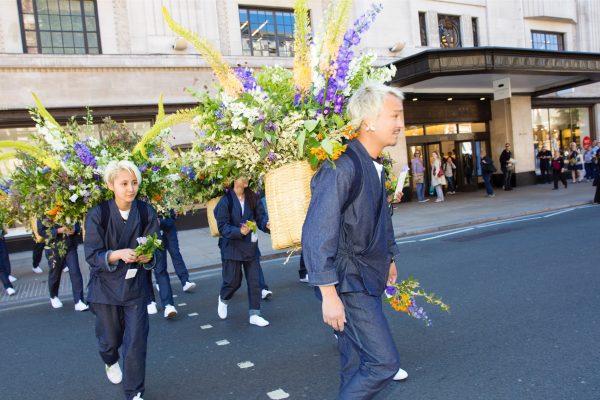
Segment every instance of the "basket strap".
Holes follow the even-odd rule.
[[[346,201],[341,210],[342,216],[348,208],[354,201],[357,198],[361,191],[363,182],[362,175],[363,175],[362,166],[359,157],[353,149],[349,147],[346,152],[352,161],[354,165],[354,174],[351,187],[351,191],[349,196]]]

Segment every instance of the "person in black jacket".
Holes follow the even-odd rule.
[[[554,186],[553,190],[558,190],[558,182],[560,179],[566,190],[567,186],[567,182],[565,177],[563,173],[564,169],[564,160],[559,151],[555,151],[552,159],[551,166],[553,174],[553,178]]]
[[[600,204],[600,174],[596,174],[592,185],[596,187],[595,196],[593,202],[596,204]]]
[[[269,233],[269,226],[268,218],[262,203],[258,197],[248,186],[249,182],[247,178],[241,177],[235,180],[230,190],[221,198],[214,211],[220,234],[219,243],[223,267],[222,272],[223,281],[218,300],[218,314],[221,319],[226,319],[228,312],[228,302],[240,287],[242,280],[242,268],[247,281],[249,302],[249,323],[256,326],[263,327],[270,323],[260,315],[261,292],[260,281],[260,253],[256,234],[251,231],[248,222],[253,221],[260,230]]]
[[[512,153],[510,149],[511,147],[510,143],[505,143],[505,149],[501,154],[500,159],[500,163],[501,169],[503,173],[504,178],[504,182],[503,184],[504,190],[512,190],[511,182],[512,172],[513,167],[510,160],[513,158]]]
[[[491,177],[494,172],[496,172],[496,168],[493,163],[493,160],[488,155],[484,155],[481,160],[482,176],[483,177],[487,194],[487,197],[495,197],[495,196],[491,182]]]
[[[540,168],[542,183],[551,183],[550,172],[550,165],[553,157],[551,151],[546,149],[545,144],[538,153],[537,157],[540,163]]]

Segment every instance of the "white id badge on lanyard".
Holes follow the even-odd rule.
[[[128,279],[131,279],[135,277],[137,273],[138,269],[132,268],[133,269],[128,269],[125,277],[126,281]]]

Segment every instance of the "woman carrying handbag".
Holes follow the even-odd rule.
[[[444,197],[443,190],[442,186],[447,184],[447,183],[439,154],[435,150],[432,154],[432,159],[431,163],[432,167],[431,184],[434,188],[436,192],[437,196],[436,202],[444,202]]]

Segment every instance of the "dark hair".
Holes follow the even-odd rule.
[[[250,208],[250,209],[254,211],[259,200],[258,196],[250,187],[246,187],[244,190],[244,194],[245,202]],[[234,190],[234,182],[232,182],[229,188],[229,189],[232,193]]]

